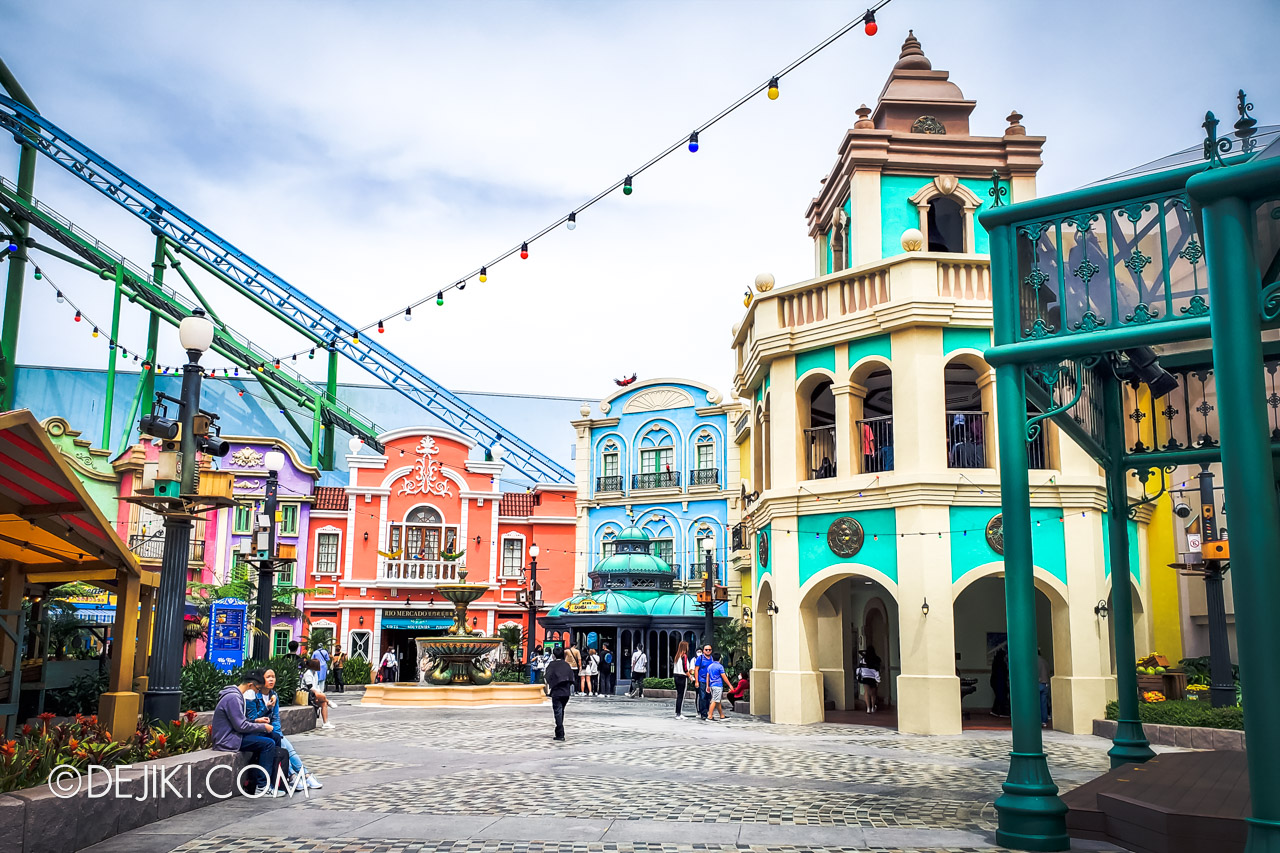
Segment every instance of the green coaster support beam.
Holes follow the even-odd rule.
[[[310,433],[302,427],[277,394],[272,385],[263,374],[255,371],[254,376],[258,379],[261,386],[297,434],[309,452],[311,448]]]
[[[124,270],[122,265],[117,265],[114,274],[113,297],[113,307],[108,350],[108,358],[104,410],[104,420],[101,446],[110,451],[115,385],[121,303],[124,285]]]
[[[337,382],[338,354],[336,349],[331,343],[327,348],[328,359],[326,388],[324,398],[326,402],[332,403],[337,401]],[[324,431],[323,445],[321,453],[321,466],[324,470],[333,471],[335,466],[335,428],[330,424]]]
[[[1115,660],[1119,718],[1109,755],[1113,769],[1127,763],[1143,763],[1155,756],[1145,735],[1139,716],[1139,698],[1135,663],[1136,653],[1133,620],[1133,600],[1129,554],[1127,473],[1122,457],[1125,446],[1123,419],[1125,410],[1121,383],[1114,375],[1104,370],[1105,443],[1113,459],[1105,467],[1108,507],[1106,524],[1108,536]]]
[[[322,435],[324,431],[323,422],[323,401],[316,399],[312,402],[312,429],[310,447],[310,465],[316,469],[320,466]]]
[[[1012,748],[1008,775],[995,805],[998,813],[997,844],[1015,849],[1037,851],[1069,850],[1070,844],[1065,822],[1067,807],[1058,796],[1043,748],[1040,709],[1032,526],[1026,432],[1026,375],[1021,365],[1006,364],[996,368],[996,386],[1000,476],[1004,539],[1005,589],[1012,714]],[[997,340],[1014,340],[1017,332],[1016,303],[994,302]],[[1011,229],[992,231],[991,256],[1012,254]]]
[[[25,278],[27,248],[25,242],[30,233],[26,222],[18,222],[19,230],[12,236],[20,249],[10,255],[3,319],[0,323],[0,412],[14,409],[16,369],[16,354]],[[30,200],[33,194],[36,152],[32,146],[23,144],[20,149],[17,191],[22,198]],[[5,63],[0,58],[0,84],[12,98],[34,112],[39,112]]]
[[[1280,730],[1274,717],[1280,704],[1280,679],[1275,678],[1276,653],[1280,646],[1280,575],[1274,564],[1280,549],[1280,506],[1277,501],[1275,468],[1262,462],[1271,456],[1261,341],[1261,277],[1252,238],[1257,228],[1253,208],[1242,196],[1246,192],[1274,197],[1277,180],[1274,170],[1260,180],[1252,173],[1273,170],[1273,160],[1259,169],[1257,163],[1208,172],[1188,182],[1189,195],[1202,202],[1207,273],[1215,286],[1210,304],[1214,374],[1216,385],[1226,506],[1244,508],[1231,516],[1230,540],[1236,632],[1248,748],[1246,752],[1252,808],[1245,853],[1280,853]],[[1220,193],[1241,193],[1220,198]]]

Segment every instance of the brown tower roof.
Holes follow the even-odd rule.
[[[893,69],[881,93],[872,116],[875,128],[901,132],[927,133],[968,136],[969,132],[969,116],[977,102],[965,99],[957,85],[949,81],[949,71],[934,70],[918,39],[909,31]]]

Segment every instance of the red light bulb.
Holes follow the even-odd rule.
[[[528,246],[527,242],[523,242],[521,248],[520,255],[521,259],[527,259],[529,255]]]
[[[878,30],[878,26],[873,13],[869,11],[868,12],[865,18],[865,24],[864,31],[867,36],[873,36],[877,34]]]

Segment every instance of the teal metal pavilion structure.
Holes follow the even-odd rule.
[[[1001,205],[999,183],[990,191],[997,205],[978,216],[990,235],[995,337],[985,359],[996,369],[1013,733],[1010,771],[998,800],[998,844],[1025,850],[1068,850],[1065,813],[1043,749],[1038,698],[1031,516],[1026,445],[1043,419],[1052,419],[1105,469],[1108,494],[1107,526],[1120,721],[1110,753],[1114,767],[1153,756],[1139,719],[1130,583],[1127,519],[1136,505],[1158,498],[1174,465],[1221,461],[1227,506],[1239,508],[1232,516],[1230,546],[1252,805],[1247,849],[1251,853],[1280,852],[1280,732],[1273,709],[1280,707],[1280,618],[1280,570],[1280,510],[1276,461],[1280,451],[1280,336],[1270,333],[1280,327],[1280,138],[1274,127],[1260,134],[1244,93],[1239,93],[1234,135],[1218,137],[1218,119],[1207,113],[1204,145],[1186,162],[1165,163],[1157,170],[1015,205]],[[1142,484],[1142,497],[1129,496],[1134,480]],[[1028,399],[1044,414],[1027,417]]]

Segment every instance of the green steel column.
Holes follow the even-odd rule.
[[[117,264],[115,271],[112,320],[110,332],[104,410],[104,421],[101,446],[105,449],[111,450],[111,431],[112,425],[119,327],[124,271],[122,264]]]
[[[323,402],[318,398],[313,401],[313,412],[312,435],[310,450],[310,466],[318,468],[320,463],[322,432],[322,420]]]
[[[29,232],[29,227],[25,221],[19,221],[19,233],[13,235],[13,239],[20,247],[18,251],[10,255],[3,320],[0,326],[0,411],[13,410],[15,397],[16,353],[25,278],[26,256],[25,240]],[[36,157],[35,149],[23,144],[20,155],[17,187],[18,195],[27,201],[32,198]]]
[[[337,348],[330,344],[327,349],[328,357],[325,400],[332,403],[336,402],[338,357]],[[334,428],[330,426],[324,430],[323,445],[321,457],[321,467],[325,470],[333,470],[335,464],[334,445],[335,441]]]
[[[1070,845],[1065,822],[1067,807],[1058,796],[1043,749],[1040,708],[1033,553],[1026,429],[1025,373],[1020,365],[999,366],[996,381],[1000,475],[1003,521],[1006,603],[1013,749],[1002,795],[994,802],[998,813],[997,844],[1014,849],[1041,851],[1068,850]]]
[[[1280,553],[1280,518],[1267,424],[1260,318],[1260,273],[1250,238],[1254,225],[1250,209],[1240,198],[1231,197],[1205,205],[1203,217],[1207,272],[1214,288],[1211,297],[1212,342],[1226,506],[1246,509],[1231,514],[1230,541],[1238,657],[1244,692],[1244,713],[1252,809],[1246,853],[1280,853],[1280,726],[1276,726],[1276,709],[1280,707],[1280,679],[1275,678],[1276,655],[1280,645],[1280,573],[1275,570],[1276,555]]]
[[[143,389],[142,414],[151,414],[154,399],[156,370],[155,365],[156,351],[158,343],[159,317],[155,314],[151,314],[149,322],[147,348],[144,358],[151,366],[142,373]],[[152,278],[159,285],[163,285],[164,273],[166,265],[166,252],[167,244],[163,235],[157,234],[156,247],[152,265],[153,269]]]
[[[1122,457],[1125,447],[1123,390],[1118,379],[1108,373],[1104,377],[1105,445],[1113,461],[1105,468],[1108,498],[1107,531],[1109,549],[1114,646],[1119,712],[1119,720],[1110,754],[1113,769],[1125,763],[1142,763],[1154,757],[1139,717],[1134,628],[1128,529],[1128,500],[1126,470]]]

